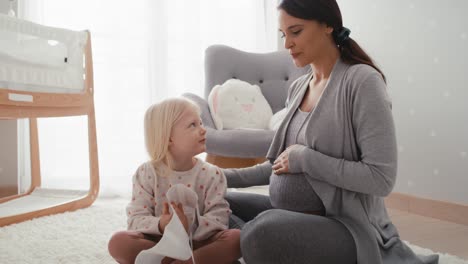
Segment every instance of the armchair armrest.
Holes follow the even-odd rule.
[[[267,153],[275,133],[275,131],[269,130],[236,129],[228,130],[219,130],[207,128],[206,143],[207,153],[227,157],[250,158],[254,158],[265,157]]]

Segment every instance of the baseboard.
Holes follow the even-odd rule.
[[[391,193],[385,200],[386,207],[405,211],[411,213],[456,223],[464,225],[468,225],[468,205],[464,205],[460,204],[423,198],[401,193]]]

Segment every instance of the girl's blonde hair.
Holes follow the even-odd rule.
[[[169,150],[169,142],[173,127],[176,122],[180,120],[185,110],[191,107],[200,114],[201,110],[194,102],[188,99],[180,97],[175,98],[170,98],[149,107],[146,111],[144,121],[145,141],[146,149],[150,157],[150,159],[156,169],[161,169],[161,163],[167,165],[169,171],[165,171],[162,175],[167,175],[172,171],[173,157],[171,157]]]

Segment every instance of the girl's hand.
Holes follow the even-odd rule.
[[[273,172],[277,175],[284,174],[289,172],[289,154],[292,150],[294,148],[301,145],[299,145],[295,144],[290,146],[281,153],[274,162],[272,168]]]
[[[188,222],[188,220],[185,214],[184,213],[183,207],[182,203],[178,203],[177,206],[175,202],[170,203],[172,204],[176,213],[188,234],[189,227]]]
[[[163,211],[159,221],[159,230],[161,234],[163,234],[166,226],[170,222],[172,215],[169,211],[169,206],[167,202],[164,202],[163,207]]]
[[[166,201],[163,206],[163,210],[159,223],[159,230],[161,234],[163,234],[165,230],[166,227],[172,218],[173,213],[170,213],[169,209],[169,205]],[[176,203],[172,201],[171,205],[172,204],[174,208],[174,210],[181,221],[186,231],[188,232],[188,222],[187,218],[184,213],[182,204],[180,203],[176,205]]]

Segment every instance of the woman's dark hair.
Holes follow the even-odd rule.
[[[323,23],[334,29],[332,34],[335,42],[339,48],[341,54],[341,58],[344,62],[352,65],[357,64],[366,64],[372,67],[380,73],[385,81],[386,81],[385,75],[383,73],[374,63],[372,59],[366,53],[354,40],[348,37],[343,41],[338,37],[343,30],[343,24],[340,10],[336,0],[282,0],[278,7],[278,9],[284,10],[285,12],[294,17],[306,20],[314,20],[320,23]]]

